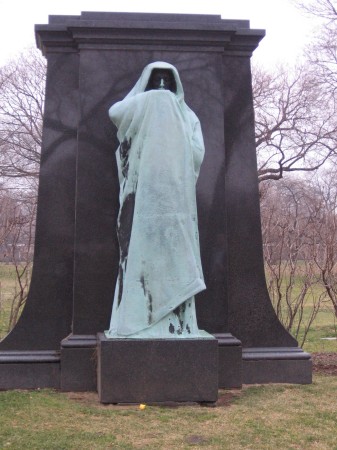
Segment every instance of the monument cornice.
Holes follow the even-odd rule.
[[[254,29],[249,29],[249,22],[245,20],[224,20],[218,15],[200,15],[190,16],[171,14],[103,13],[84,13],[79,16],[49,16],[49,24],[35,26],[37,45],[45,55],[49,52],[68,51],[77,52],[80,48],[121,49],[148,48],[152,49],[161,48],[176,50],[199,51],[204,49],[244,56],[250,56],[264,36],[264,30]]]

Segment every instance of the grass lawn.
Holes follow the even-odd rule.
[[[0,392],[0,449],[53,449],[58,450],[67,449],[188,449],[192,448],[221,449],[337,449],[337,409],[336,405],[337,391],[337,376],[315,375],[313,385],[266,385],[246,386],[242,390],[220,391],[220,397],[216,408],[201,407],[195,404],[184,406],[172,407],[147,406],[142,412],[137,405],[102,405],[98,403],[97,395],[93,393],[61,393],[49,390]]]
[[[105,449],[188,449],[192,448],[217,449],[322,449],[337,450],[337,376],[335,368],[330,375],[315,372],[313,385],[266,385],[244,386],[242,390],[221,390],[216,408],[201,407],[196,404],[176,406],[147,406],[143,411],[136,405],[100,405],[96,393],[62,393],[50,390],[0,392],[0,449],[32,450]],[[309,352],[337,352],[337,341],[322,341],[322,337],[336,336],[336,323],[330,307],[325,304],[317,316],[304,347]],[[9,310],[9,299],[14,286],[13,270],[10,266],[0,265],[1,296],[0,301],[0,336],[6,334]],[[306,307],[305,315],[309,313],[310,301]]]

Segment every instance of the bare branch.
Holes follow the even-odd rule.
[[[253,71],[253,85],[255,116],[255,128],[259,181],[282,179],[285,173],[301,171],[305,172],[318,170],[329,158],[337,157],[337,123],[334,98],[321,84],[315,72],[308,65],[295,68],[292,72],[280,67],[273,73],[269,73],[257,67]]]
[[[44,97],[45,74],[46,70],[45,61],[36,50],[32,50],[0,69],[0,176],[8,178],[38,178],[42,135],[42,117]]]

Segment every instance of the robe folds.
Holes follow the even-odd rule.
[[[109,116],[118,129],[117,135],[120,145],[116,152],[120,189],[120,208],[117,225],[117,230],[120,249],[120,261],[110,328],[106,333],[106,337],[195,337],[199,335],[195,314],[194,295],[205,289],[200,257],[196,199],[196,183],[204,153],[204,146],[199,120],[184,102],[182,86],[176,68],[166,63],[153,63],[145,69],[139,82],[125,99],[113,105],[109,111]],[[145,90],[153,67],[158,68],[171,68],[177,85],[176,93],[166,90]]]

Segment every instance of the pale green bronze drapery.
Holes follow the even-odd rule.
[[[120,145],[116,153],[120,185],[120,208],[117,227],[120,250],[120,264],[110,327],[106,333],[107,337],[147,338],[200,337],[195,314],[194,295],[205,289],[200,257],[195,187],[204,153],[204,146],[199,119],[184,102],[183,88],[176,68],[168,63],[158,62],[147,65],[135,86],[125,98],[110,108],[109,115],[117,127]],[[172,70],[176,85],[176,93],[167,90],[146,90],[152,71],[156,68]]]

